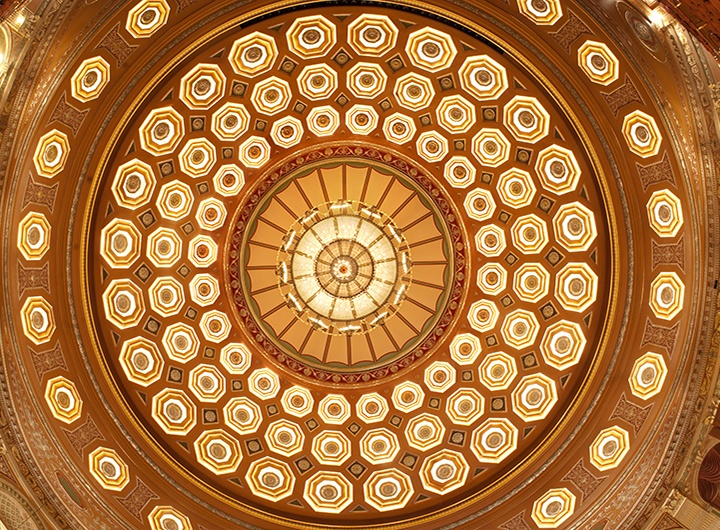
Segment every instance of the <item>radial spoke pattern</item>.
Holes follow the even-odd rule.
[[[250,222],[244,264],[247,286],[259,319],[287,350],[301,360],[357,369],[369,363],[387,362],[418,341],[422,329],[439,311],[438,305],[447,299],[447,273],[452,257],[448,250],[446,222],[431,207],[432,202],[417,184],[397,171],[359,159],[340,162],[330,161],[311,171],[303,168],[277,184],[277,191],[269,191],[271,198],[261,205]],[[274,264],[276,268],[276,278],[264,273]],[[433,263],[413,260],[434,255]],[[283,234],[279,229],[283,223],[288,227]],[[276,282],[279,289],[270,288]]]

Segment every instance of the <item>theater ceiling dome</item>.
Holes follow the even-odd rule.
[[[6,383],[29,407],[14,437],[35,426],[49,448],[32,465],[58,467],[49,481],[79,524],[98,516],[112,528],[167,530],[238,528],[496,528],[507,529],[620,527],[640,497],[629,493],[659,480],[678,428],[670,420],[695,406],[687,375],[704,361],[697,351],[706,301],[706,252],[704,182],[693,179],[667,113],[654,104],[645,73],[583,8],[568,0],[523,0],[506,4],[279,2],[275,4],[144,0],[101,10],[50,85],[6,194],[4,269],[10,284],[3,310],[12,338],[5,341],[8,366],[23,376]],[[639,9],[620,1],[613,9],[643,53],[671,61]]]

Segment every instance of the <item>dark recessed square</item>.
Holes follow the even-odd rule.
[[[493,173],[483,172],[481,175],[481,182],[485,184],[491,184],[493,176]]]
[[[138,219],[143,226],[146,229],[153,225],[156,221],[155,216],[152,210],[147,210],[138,216]]]
[[[492,411],[498,412],[499,411],[505,411],[506,409],[505,398],[503,397],[496,397],[491,400],[491,407]]]
[[[472,382],[474,377],[473,372],[474,371],[468,370],[464,370],[461,374],[461,380],[464,382]]]
[[[203,423],[208,424],[218,423],[218,418],[217,411],[214,409],[204,409],[203,412]]]
[[[156,335],[158,332],[160,328],[160,322],[153,318],[153,317],[149,317],[144,327],[145,331],[146,331],[154,335]]]
[[[246,441],[246,445],[248,454],[255,454],[262,451],[263,447],[259,439],[256,438]]]
[[[511,266],[515,264],[518,260],[518,257],[516,256],[511,252],[510,253],[506,255],[504,259],[505,259],[506,263]]]
[[[518,148],[516,152],[516,156],[515,158],[517,162],[524,164],[528,164],[530,159],[533,151],[521,148]]]
[[[506,308],[509,307],[514,304],[514,300],[513,299],[510,295],[506,295],[501,299],[501,303],[505,309]]]
[[[198,314],[196,309],[192,307],[190,307],[186,310],[185,315],[185,317],[193,321],[196,319],[197,315]]]
[[[555,201],[545,196],[541,196],[539,200],[538,199],[537,207],[542,211],[546,213],[549,213],[553,206]]]
[[[393,72],[397,72],[405,67],[405,64],[401,56],[398,54],[388,59],[387,63]]]
[[[204,130],[205,126],[205,118],[203,117],[192,117],[191,120],[191,127],[192,131],[200,131]]]
[[[457,151],[464,151],[465,149],[465,140],[455,140],[453,146],[454,144],[454,149]]]
[[[148,268],[144,263],[139,268],[135,270],[134,275],[143,283],[147,282],[147,280],[151,278],[152,274],[152,270]]]
[[[189,275],[191,271],[187,265],[183,264],[177,271],[179,275],[180,275],[184,278],[185,278]]]
[[[434,397],[430,399],[428,403],[428,407],[437,410],[440,408],[441,403],[440,399]]]
[[[428,114],[424,114],[419,117],[421,125],[424,126],[428,126],[432,125],[432,117]]]
[[[298,65],[295,61],[287,57],[284,57],[279,66],[279,70],[286,74],[292,74],[295,69]]]
[[[197,184],[197,189],[200,195],[208,193],[209,189],[209,187],[207,183],[206,182],[202,182]]]
[[[305,424],[309,431],[313,431],[319,427],[318,423],[313,417],[305,422]]]
[[[350,472],[355,478],[359,478],[365,471],[366,467],[359,462],[355,461],[347,468],[348,472]]]
[[[440,85],[442,91],[451,90],[455,88],[455,82],[453,76],[450,74],[446,75],[437,79]]]
[[[386,98],[379,102],[380,107],[383,111],[387,111],[391,109],[393,105],[389,99]]]
[[[545,257],[546,260],[553,266],[555,266],[563,260],[563,255],[553,248],[548,253]]]
[[[160,172],[160,174],[164,177],[168,176],[174,173],[174,162],[171,160],[169,161],[160,162],[158,165]]]
[[[498,217],[499,221],[505,224],[506,224],[511,220],[512,216],[510,213],[505,211],[501,211]]]
[[[335,102],[341,107],[343,107],[349,103],[349,100],[345,94],[341,94],[336,98]]]
[[[340,49],[333,58],[333,61],[337,63],[338,65],[342,67],[350,61],[351,57],[344,49]]]
[[[255,130],[260,131],[265,131],[267,127],[267,122],[263,120],[258,119],[255,123]]]
[[[302,457],[294,462],[294,463],[298,470],[301,475],[312,469],[313,465],[310,460],[305,457]]]
[[[187,235],[191,234],[195,229],[191,221],[187,223],[185,223],[182,227],[182,231]]]
[[[295,112],[301,114],[306,110],[307,106],[307,105],[299,101],[297,101],[294,106],[293,108]]]
[[[486,337],[486,344],[490,347],[497,345],[497,339],[495,335],[490,335]]]
[[[226,147],[222,149],[222,155],[223,159],[228,159],[233,158],[234,154],[233,148],[227,147]]]
[[[465,441],[466,433],[462,431],[451,431],[448,441],[451,444],[458,446],[463,446]]]
[[[361,430],[361,426],[358,424],[353,422],[353,423],[348,426],[347,429],[352,435],[357,435]]]
[[[394,415],[389,419],[390,424],[394,426],[395,427],[399,427],[402,423],[402,418],[396,415]]]
[[[243,83],[238,81],[234,81],[232,87],[232,95],[238,97],[243,97],[245,94],[247,90],[247,85]]]
[[[400,461],[401,465],[410,469],[413,469],[417,463],[418,457],[416,455],[406,452],[403,456]]]
[[[273,404],[271,404],[266,407],[267,414],[270,416],[274,416],[278,414],[279,410],[277,406]]]
[[[537,364],[537,360],[534,353],[530,353],[526,355],[524,355],[521,359],[523,368],[527,368],[526,369],[535,367]]]
[[[545,321],[553,317],[558,314],[557,310],[551,302],[548,302],[548,303],[541,307],[541,313]]]
[[[496,121],[497,119],[497,108],[495,107],[484,107],[482,110],[482,116],[484,121]]]
[[[208,346],[204,348],[203,355],[204,358],[212,359],[215,358],[216,353],[214,348]]]
[[[169,370],[168,375],[168,380],[169,382],[178,383],[182,383],[183,375],[183,370],[174,367]]]
[[[231,383],[232,390],[235,391],[242,391],[243,389],[243,384],[241,380],[233,380]]]

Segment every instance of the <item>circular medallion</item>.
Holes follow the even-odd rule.
[[[278,275],[283,294],[293,305],[300,318],[306,308],[316,313],[311,323],[327,333],[335,332],[350,334],[367,331],[396,311],[404,299],[411,277],[412,264],[407,244],[399,231],[387,217],[372,207],[361,203],[342,200],[315,208],[295,223],[286,236],[278,266]],[[375,316],[368,322],[364,321],[371,313]]]
[[[261,329],[267,340],[260,341],[267,352],[288,366],[306,375],[338,382],[365,382],[397,371],[430,351],[437,341],[427,336],[440,333],[456,313],[447,308],[450,300],[457,300],[463,291],[465,254],[456,215],[436,181],[390,152],[380,153],[375,149],[339,146],[316,150],[282,163],[280,172],[271,171],[272,186],[261,187],[240,210],[230,254],[230,281],[239,313],[250,330]],[[435,324],[441,317],[447,323],[438,328]],[[413,275],[418,277],[421,286],[413,286]]]

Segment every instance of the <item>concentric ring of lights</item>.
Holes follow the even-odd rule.
[[[320,205],[306,212],[288,231],[279,250],[277,275],[280,290],[298,317],[319,330],[332,334],[350,334],[367,332],[395,314],[405,298],[411,283],[412,264],[409,247],[401,231],[387,215],[373,206],[356,201],[341,200]]]
[[[460,125],[453,125],[455,110],[462,109],[470,94],[443,96],[448,112],[436,113],[438,123],[421,121],[428,116],[407,117],[406,128],[413,127],[412,136],[418,133],[416,118],[424,129],[415,143],[418,159],[411,154],[398,155],[391,145],[410,141],[400,135],[397,116],[409,109],[402,93],[394,97],[396,112],[386,117],[380,141],[343,137],[341,128],[337,138],[320,127],[323,123],[315,111],[326,109],[321,116],[337,128],[344,125],[356,135],[364,134],[358,116],[380,120],[374,106],[358,104],[341,112],[329,105],[319,107],[311,102],[308,113],[287,109],[288,115],[278,115],[263,127],[271,133],[265,134],[256,129],[244,133],[253,136],[230,139],[214,121],[228,108],[235,109],[239,121],[243,121],[240,103],[227,103],[213,114],[213,133],[219,138],[217,157],[210,166],[223,164],[216,173],[210,169],[197,169],[197,174],[185,169],[177,183],[163,183],[159,192],[149,190],[147,201],[159,197],[152,203],[167,220],[190,219],[178,226],[177,241],[189,247],[186,259],[184,251],[168,265],[158,254],[171,254],[160,250],[171,245],[165,239],[158,245],[151,244],[154,235],[165,228],[141,227],[143,221],[134,213],[127,219],[105,219],[107,223],[127,222],[122,241],[114,224],[105,229],[106,240],[121,243],[130,240],[136,233],[147,239],[147,258],[164,274],[184,277],[182,271],[194,268],[206,270],[192,279],[218,272],[227,272],[226,283],[238,311],[233,315],[224,315],[218,308],[226,307],[223,298],[211,300],[191,283],[188,298],[205,313],[196,319],[195,306],[182,313],[177,308],[165,309],[163,297],[169,290],[154,289],[155,281],[148,290],[150,298],[144,298],[147,307],[159,314],[163,310],[184,320],[182,333],[172,333],[175,340],[162,342],[165,350],[156,353],[173,374],[183,374],[183,364],[196,356],[201,363],[222,346],[220,353],[221,365],[214,373],[208,364],[195,366],[193,360],[184,402],[178,398],[184,390],[168,392],[166,388],[154,394],[151,417],[167,435],[195,438],[196,458],[202,474],[207,469],[217,475],[226,471],[212,463],[211,443],[205,444],[204,403],[218,403],[217,408],[222,410],[230,438],[236,438],[237,452],[250,452],[250,444],[263,444],[277,455],[256,460],[248,458],[232,471],[240,481],[251,485],[252,500],[259,498],[276,502],[280,498],[266,493],[284,481],[283,495],[291,496],[294,485],[285,477],[293,477],[296,462],[283,460],[303,450],[321,466],[341,466],[333,455],[338,444],[333,440],[347,440],[347,450],[343,450],[342,468],[318,469],[303,478],[300,466],[295,495],[299,500],[301,486],[304,492],[301,502],[314,511],[329,511],[328,504],[319,498],[319,477],[332,477],[336,486],[333,495],[338,495],[347,483],[354,484],[357,478],[344,461],[358,454],[370,464],[391,464],[399,467],[389,469],[404,477],[400,466],[406,466],[403,453],[390,450],[394,438],[418,451],[426,451],[442,443],[448,430],[467,427],[465,444],[471,444],[471,452],[447,448],[427,453],[415,473],[419,472],[421,485],[414,474],[405,488],[411,496],[413,487],[434,495],[445,495],[462,486],[470,489],[467,470],[477,462],[497,464],[512,454],[512,459],[524,453],[526,433],[520,437],[517,418],[511,416],[512,422],[503,416],[513,413],[526,421],[535,421],[557,411],[564,402],[561,388],[551,384],[554,380],[539,372],[545,365],[558,370],[566,370],[580,361],[583,348],[576,345],[585,337],[575,338],[575,349],[566,347],[561,339],[578,331],[569,322],[553,335],[542,333],[544,321],[554,317],[558,308],[563,317],[567,299],[558,301],[565,292],[556,288],[555,298],[541,308],[529,307],[526,301],[538,305],[555,294],[551,291],[554,266],[562,266],[570,280],[579,275],[576,264],[583,263],[584,256],[568,252],[585,252],[597,235],[594,223],[586,223],[585,236],[591,242],[576,242],[583,234],[571,228],[591,210],[583,205],[591,202],[584,194],[582,203],[574,193],[560,199],[561,209],[571,206],[566,213],[551,214],[558,195],[574,192],[581,174],[568,162],[561,164],[573,153],[554,140],[542,140],[536,163],[532,163],[532,150],[526,144],[524,152],[519,147],[531,141],[514,130],[516,116],[519,124],[523,126],[522,106],[526,101],[513,99],[504,106],[514,112],[494,113],[493,128],[476,134]],[[395,349],[384,358],[379,356],[371,362],[353,363],[350,354],[346,364],[338,369],[331,359],[326,363],[327,352],[337,352],[339,344],[357,340],[370,343],[372,328],[366,333],[345,331],[347,337],[322,332],[322,327],[305,326],[295,315],[278,287],[278,252],[289,227],[300,222],[314,211],[338,205],[338,214],[308,220],[307,226],[288,247],[288,254],[292,254],[294,245],[299,245],[302,237],[315,238],[310,229],[342,215],[353,215],[372,224],[371,219],[363,219],[362,205],[372,211],[372,204],[378,204],[378,212],[389,212],[395,226],[402,227],[409,246],[430,238],[414,238],[410,224],[424,218],[435,221],[447,260],[447,269],[442,275],[442,300],[427,306],[436,310],[437,318],[425,321],[409,346]],[[418,193],[430,216],[420,212],[417,219],[404,221],[398,212],[411,202],[402,199],[383,202],[384,193],[377,191],[377,201],[360,199],[349,206],[329,201],[345,197],[345,185],[315,187],[314,195],[298,181],[313,164],[324,169],[337,165],[339,159],[346,165],[381,166]],[[437,354],[447,360],[433,362],[421,379],[417,369],[414,377],[418,382],[393,380],[392,393],[378,384],[378,391],[362,396],[377,400],[365,405],[353,397],[354,389],[338,389],[338,394],[329,394],[319,401],[315,412],[312,395],[308,389],[298,386],[293,376],[297,374],[324,382],[353,384],[385,378],[410,365],[414,359]],[[352,277],[361,273],[370,278],[375,275],[375,263],[366,259],[367,247],[349,249],[317,267],[322,250],[313,259],[309,272],[324,281],[324,289],[339,295],[356,295],[368,286],[360,282],[343,293],[339,284],[347,285]],[[349,495],[366,504],[380,511],[400,509],[407,500],[373,504],[379,484],[388,479],[374,471],[370,478],[363,478],[364,490],[348,488],[341,502],[331,507],[337,514],[347,509],[346,500]],[[254,279],[246,281],[249,262],[244,259],[255,226],[264,226],[257,242],[269,259],[262,264],[262,273],[271,285],[262,285]],[[422,274],[422,267],[441,257],[437,251],[426,257],[413,245],[413,289],[399,311],[412,307],[412,296],[430,283]],[[283,311],[308,338],[312,333],[317,342],[306,340],[295,353],[282,346],[286,323],[270,322],[270,317],[277,317]],[[293,201],[285,201],[289,217],[269,216],[261,220],[264,205],[283,192],[283,185],[293,183],[298,189]],[[130,290],[126,283],[119,288],[109,286],[107,298],[116,301],[105,312],[122,310],[116,327],[128,335],[139,324],[125,324],[127,310],[122,307]],[[194,154],[204,150],[197,138],[190,138],[172,162],[189,169],[210,158],[199,156],[195,165]],[[245,122],[255,122],[255,115],[266,116],[268,99],[260,94],[246,99]],[[359,446],[352,438],[362,439],[374,431],[391,433],[384,444]],[[228,205],[221,218],[229,221],[225,230],[218,230],[224,225],[206,214],[220,209],[207,209],[206,204]],[[289,377],[281,377],[265,364],[264,353],[289,369]],[[274,313],[274,305],[267,305],[270,309],[258,311],[260,297],[271,293],[279,310]],[[475,236],[475,254],[472,261],[485,265],[479,269],[470,265],[471,250],[466,241],[479,226]],[[289,141],[305,136],[303,127],[309,128],[308,139],[325,138],[305,146]],[[569,181],[569,173],[576,173],[569,191],[556,184],[562,177]],[[518,259],[517,253],[528,253],[531,263],[523,263],[513,271],[513,265]],[[268,86],[262,78],[248,84],[247,92],[255,95],[257,86]],[[443,171],[441,165],[433,166],[436,171],[419,161],[440,162],[452,154]],[[153,351],[138,349],[137,359],[151,360]],[[127,375],[131,385],[147,387],[140,377]],[[347,91],[363,84],[348,74]],[[501,163],[491,158],[496,148],[504,152]],[[159,386],[164,384],[161,365],[154,377]],[[387,423],[387,428],[367,430],[375,421]],[[560,265],[549,256],[573,260],[572,267],[566,262]],[[179,405],[185,405],[187,412],[185,419],[176,414]],[[148,168],[157,165],[153,160],[140,153]],[[353,420],[346,437],[339,426]],[[167,100],[162,105],[169,117],[173,108]],[[267,467],[255,475],[255,460]],[[269,419],[277,413],[293,416],[287,419]],[[128,181],[122,189],[132,193],[137,191]],[[321,431],[302,437],[305,430],[313,431],[319,423]],[[344,239],[339,238],[328,242],[342,248]],[[465,296],[476,300],[469,309],[464,302]],[[389,322],[393,324],[403,321],[401,312]],[[449,442],[454,444],[458,433],[451,430]],[[124,338],[123,346],[134,345],[133,338]],[[193,348],[180,348],[182,342],[194,342]],[[509,160],[513,148],[517,149],[517,160]],[[427,397],[428,411],[420,414],[421,409]],[[292,281],[292,259],[289,260],[290,277],[283,281]],[[554,234],[558,235],[558,244],[551,247]],[[186,430],[203,432],[198,438]],[[223,121],[221,125],[230,129],[234,124]],[[290,431],[302,434],[293,441]],[[502,127],[509,129],[508,140],[502,132]],[[498,167],[496,175],[484,169]],[[158,166],[163,173],[170,162]],[[173,202],[184,202],[181,208],[175,208]],[[213,386],[212,377],[224,384]],[[219,147],[228,145],[228,156]],[[181,267],[185,258],[192,266]],[[175,332],[178,322],[167,327]],[[198,251],[213,255],[212,261]],[[574,303],[571,310],[582,306],[581,302]],[[384,329],[376,329],[375,334],[384,335]],[[532,346],[536,352],[521,353]],[[183,127],[190,129],[194,122],[187,122]],[[235,327],[233,316],[243,325]],[[220,387],[220,396],[210,394]],[[448,480],[452,471],[458,480]],[[315,439],[326,442],[315,447]],[[427,81],[431,91],[436,82]],[[296,420],[306,415],[310,415],[309,420]],[[557,171],[558,162],[566,171]],[[502,279],[497,282],[489,280],[494,276]],[[209,110],[205,122],[212,121]],[[311,294],[300,298],[306,303]],[[540,356],[536,351],[541,338]],[[246,193],[239,192],[246,183]],[[568,232],[564,242],[559,237]],[[474,289],[474,282],[484,295]],[[393,247],[396,261],[399,252]],[[384,189],[372,184],[368,188]],[[207,192],[216,195],[203,198]],[[424,56],[432,55],[423,48]],[[541,194],[537,203],[532,198]],[[384,456],[385,447],[391,456]],[[594,188],[589,186],[591,199]],[[183,279],[175,278],[183,286]],[[307,396],[299,397],[302,390]],[[198,226],[203,233],[197,235]],[[407,148],[412,154],[412,144]]]

